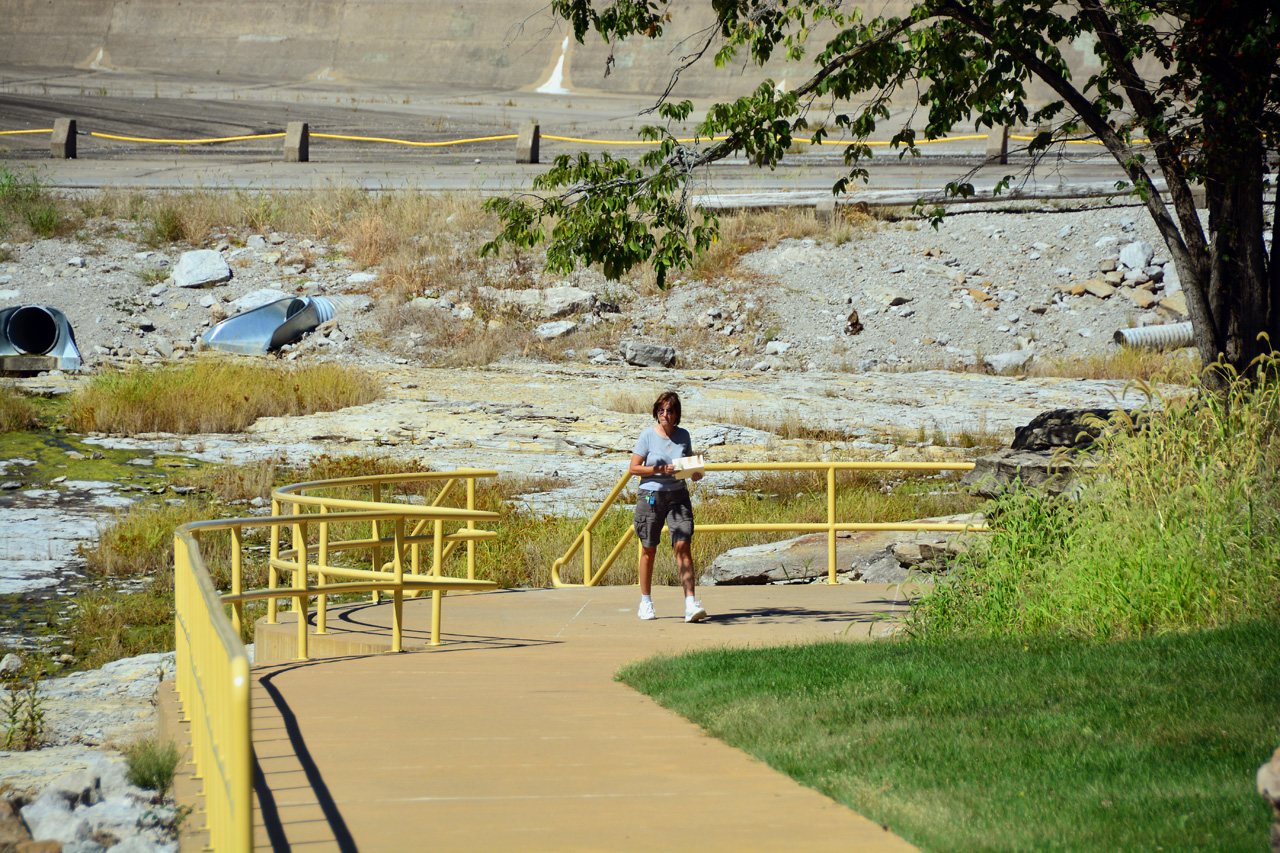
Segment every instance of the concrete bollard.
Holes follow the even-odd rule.
[[[1008,140],[1009,130],[1007,126],[993,128],[988,137],[985,155],[987,163],[1004,165],[1008,164]]]
[[[75,119],[61,118],[55,120],[54,126],[51,138],[51,155],[56,159],[76,159],[77,155],[76,141],[77,123]]]
[[[540,125],[535,123],[528,123],[521,126],[516,143],[516,164],[539,164]]]
[[[815,218],[818,223],[823,224],[830,224],[834,222],[835,218],[836,206],[834,200],[825,200],[817,203],[815,207]]]
[[[286,131],[284,147],[284,153],[285,163],[309,162],[309,127],[307,122],[288,122]]]

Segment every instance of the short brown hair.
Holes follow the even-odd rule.
[[[659,409],[664,407],[668,403],[672,405],[674,409],[673,423],[678,426],[681,420],[681,403],[677,393],[673,391],[666,391],[659,396],[653,405],[652,410],[652,415],[657,421]]]

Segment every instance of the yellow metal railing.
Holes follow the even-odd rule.
[[[837,584],[836,540],[838,531],[886,531],[987,532],[987,527],[961,524],[904,522],[898,523],[874,523],[839,521],[836,517],[836,472],[857,470],[966,471],[974,467],[974,463],[839,462],[761,463],[708,463],[705,467],[708,472],[721,471],[825,471],[827,483],[826,509],[827,521],[818,523],[796,522],[721,524],[696,524],[698,534],[738,532],[792,532],[803,533],[824,532],[828,533],[828,583]],[[551,572],[554,587],[597,586],[635,535],[634,528],[629,526],[598,567],[593,567],[593,531],[624,490],[633,475],[627,473],[622,476],[563,556],[554,561]],[[579,584],[562,581],[560,572],[580,551],[582,555],[583,582]]]
[[[239,634],[228,619],[191,532],[180,528],[175,537],[176,681],[184,719],[189,722],[193,758],[198,778],[202,778],[207,828],[214,850],[252,850],[253,819],[249,663]]]
[[[175,535],[176,682],[184,720],[190,724],[193,759],[205,802],[205,820],[213,850],[252,850],[252,756],[249,665],[241,639],[245,603],[266,599],[273,622],[278,598],[292,599],[298,622],[298,659],[307,659],[308,611],[310,598],[319,599],[317,633],[324,632],[324,603],[329,595],[373,591],[390,593],[393,608],[392,651],[402,651],[402,603],[404,595],[432,591],[432,645],[439,645],[441,616],[440,595],[446,590],[483,590],[497,588],[494,582],[475,579],[474,542],[497,535],[474,527],[476,522],[497,520],[498,514],[474,510],[476,478],[497,476],[495,471],[469,469],[456,472],[374,476],[312,482],[285,487],[273,493],[272,516],[195,522],[180,527]],[[270,527],[269,588],[244,590],[244,529]],[[230,537],[230,593],[218,594],[199,544],[212,533],[226,531]],[[381,499],[382,487],[424,480],[446,481],[431,506]],[[330,554],[361,549],[370,551],[375,569],[355,569],[329,564]],[[468,544],[467,578],[443,576],[443,561],[460,541]],[[333,540],[331,524],[371,524],[371,536],[353,540]],[[369,487],[374,499],[367,501],[317,496],[306,492]],[[465,479],[467,509],[442,505],[454,485]],[[430,543],[433,557],[430,573],[420,573],[419,548]],[[279,530],[289,527],[292,547],[281,551]],[[291,586],[278,587],[279,571],[291,572]],[[454,533],[444,534],[446,522],[465,525]],[[290,515],[279,512],[282,501],[292,506]],[[383,536],[380,525],[390,525],[391,536]],[[319,546],[313,549],[310,536],[314,530]],[[337,583],[329,582],[331,577],[354,579]]]

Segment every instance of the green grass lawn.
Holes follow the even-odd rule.
[[[1280,624],[1255,622],[1216,630],[1106,643],[1065,640],[952,640],[945,644],[919,642],[833,643],[783,648],[711,651],[641,662],[622,671],[618,678],[780,771],[885,825],[926,850],[1212,850],[1263,850],[1271,812],[1256,792],[1253,775],[1280,743],[1280,660],[1275,653]]]

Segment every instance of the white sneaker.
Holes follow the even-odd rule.
[[[695,622],[699,622],[705,619],[707,615],[706,611],[702,606],[700,602],[696,601],[686,606],[685,618],[685,622],[691,623]]]
[[[656,615],[652,601],[647,601],[641,600],[638,611],[638,618],[642,620],[652,620],[656,619]]]

